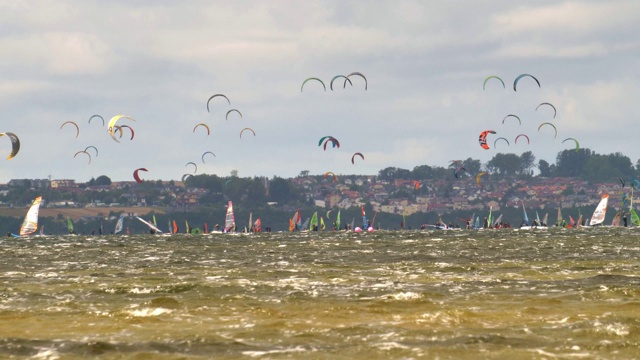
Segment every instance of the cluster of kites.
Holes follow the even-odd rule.
[[[490,149],[488,140],[489,135],[495,135],[499,133],[492,129],[482,131],[479,135],[478,140],[481,147],[486,150]],[[502,124],[506,126],[522,126],[522,119],[516,114],[508,114],[502,120]],[[521,74],[514,79],[513,86],[513,90],[517,92],[519,82],[526,78],[531,78],[540,89],[541,86],[539,80],[531,74]],[[487,85],[491,83],[499,83],[503,89],[507,89],[504,82],[499,76],[492,75],[485,78],[483,85],[483,90],[487,90]],[[548,128],[553,130],[554,139],[557,138],[558,131],[555,125],[549,121],[544,121],[537,127],[538,133],[544,129]],[[555,119],[557,115],[557,110],[555,106],[548,102],[541,102],[535,108],[536,113],[540,109],[549,108],[553,113],[552,119]],[[522,142],[526,140],[527,145],[531,144],[531,140],[527,134],[519,133],[512,142],[518,145],[518,141]],[[509,139],[502,137],[498,137],[493,142],[493,148],[497,149],[500,141],[507,146],[511,145]],[[561,142],[571,141],[575,143],[575,150],[578,151],[580,146],[579,141],[572,137],[568,137]],[[481,187],[480,178],[488,174],[484,172],[480,172],[476,177],[477,184]]]
[[[329,84],[332,91],[334,90],[334,83],[338,80],[343,81],[343,88],[346,88],[347,83],[351,86],[353,86],[352,77],[360,77],[364,82],[364,90],[368,90],[368,81],[364,74],[357,72],[353,72],[347,75],[337,75],[332,78]],[[333,136],[328,135],[320,138],[318,142],[318,147],[322,147],[325,152],[329,144],[332,144],[331,148],[340,148],[340,142]],[[305,85],[309,82],[316,82],[322,85],[323,90],[326,91],[326,85],[322,80],[316,77],[309,77],[302,82],[300,90],[303,92]],[[361,152],[354,152],[351,157],[351,163],[355,165],[356,157],[358,157],[362,160],[366,159]],[[334,184],[337,181],[337,177],[334,173],[329,171],[324,174],[324,178],[332,176]]]

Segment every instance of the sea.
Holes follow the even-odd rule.
[[[445,359],[631,359],[640,358],[640,228],[596,227],[579,229],[378,231],[370,233],[336,232],[189,235],[59,236],[0,239],[0,359],[15,359]]]

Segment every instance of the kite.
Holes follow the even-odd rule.
[[[208,99],[206,104],[207,108],[207,110],[210,114],[210,109],[209,105],[210,101],[216,97],[222,97],[226,99],[229,105],[230,105],[230,100],[223,94],[214,94]]]
[[[207,133],[207,135],[210,135],[210,128],[204,123],[200,123],[196,125],[193,129],[193,133],[195,133],[196,129],[200,126],[202,126],[206,129]]]
[[[503,88],[506,88],[504,81],[499,77],[494,75],[491,75],[486,78],[483,83],[483,90],[485,90],[486,83],[491,79],[497,79],[502,84]]]
[[[14,133],[8,132],[3,132],[5,133],[0,133],[0,137],[4,135],[6,135],[10,140],[12,144],[12,150],[8,157],[7,156],[7,160],[9,160],[16,156],[20,149],[20,141],[18,137]]]
[[[354,153],[351,159],[352,164],[354,164],[355,156],[360,156],[364,161],[364,157],[362,153],[358,152],[357,152],[355,153]]]
[[[545,105],[546,105],[552,108],[554,112],[553,116],[554,120],[557,114],[557,111],[554,105],[551,104],[546,102],[543,102],[537,106],[535,110],[537,111],[540,106]]]
[[[492,130],[488,130],[481,132],[481,134],[479,136],[479,142],[480,146],[484,149],[489,149],[489,146],[487,145],[486,138],[489,134],[496,134],[496,132]]]
[[[311,80],[314,80],[320,82],[320,84],[322,84],[324,91],[326,91],[326,87],[323,81],[318,78],[314,77],[311,77],[304,80],[301,86],[301,93],[303,90],[303,88],[306,83]]]
[[[529,74],[521,74],[514,80],[513,87],[514,91],[517,91],[516,87],[517,87],[518,82],[524,77],[528,77],[532,78],[536,82],[539,87],[541,87],[540,83],[537,78]]]
[[[66,124],[70,124],[74,126],[75,126],[76,130],[76,139],[79,135],[79,131],[80,132],[78,125],[75,122],[71,121],[65,121],[60,127],[61,130]]]
[[[538,131],[540,131],[540,130],[544,125],[548,125],[552,127],[553,127],[555,133],[554,134],[554,138],[558,137],[557,136],[557,131],[556,127],[552,124],[548,122],[546,122],[542,123],[538,128]]]
[[[143,171],[145,172],[149,171],[145,168],[139,168],[135,170],[134,169],[133,176],[137,183],[142,183],[143,181],[139,176],[139,171]]]

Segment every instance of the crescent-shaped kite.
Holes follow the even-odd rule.
[[[193,165],[194,167],[194,175],[197,171],[197,165],[193,162],[189,162],[185,164],[185,167],[189,165]]]
[[[77,152],[76,152],[73,157],[75,158],[78,154],[83,153],[87,155],[89,159],[88,164],[90,164],[92,159],[90,154],[86,151],[85,150],[81,150]]]
[[[557,130],[555,126],[551,123],[547,122],[543,122],[538,128],[538,132],[544,125],[548,125],[551,126],[554,130],[554,140],[557,136]]]
[[[94,149],[96,153],[95,155],[97,158],[98,154],[98,149],[94,146],[87,146],[84,151],[86,151],[90,148],[93,148]]]
[[[121,119],[121,118],[126,119],[133,121],[135,121],[135,119],[129,116],[125,115],[117,115],[113,117],[109,120],[108,127],[108,132],[110,136],[111,136],[113,140],[119,143],[119,141],[114,135],[114,134],[116,130],[115,125],[117,121]]]
[[[60,127],[61,130],[66,124],[70,124],[74,126],[75,126],[76,130],[76,137],[75,135],[76,139],[79,135],[80,130],[78,125],[75,122],[71,121],[65,121]]]
[[[519,134],[515,139],[514,143],[517,144],[518,139],[521,137],[522,137],[526,138],[527,142],[527,144],[530,144],[530,141],[529,137],[525,134]]]
[[[210,130],[209,126],[204,123],[200,123],[194,126],[196,127],[193,128],[193,132],[194,134],[196,130],[199,126],[203,126],[206,129],[208,137],[210,134]]]
[[[345,80],[345,82],[349,82],[350,85],[353,86],[353,84],[350,79],[346,76],[342,75],[335,75],[330,82],[330,88],[333,92],[333,84],[336,79],[340,78],[344,78]]]
[[[358,72],[353,72],[348,75],[347,74],[347,78],[344,83],[343,88],[346,88],[346,84],[350,77],[353,76],[359,76],[363,78],[365,82],[365,90],[367,90],[368,86],[368,82],[366,78],[362,73]],[[351,83],[351,81],[348,82]]]
[[[99,118],[102,122],[102,126],[104,126],[105,122],[104,118],[102,116],[95,114],[97,115],[93,115],[89,118],[88,123],[90,124],[92,119],[95,118]]]
[[[245,128],[241,130],[240,133],[240,138],[241,138],[244,131],[248,130],[252,132],[254,136],[256,135],[255,131],[253,129],[249,128]]]
[[[232,110],[227,111],[225,118],[227,121],[229,116],[231,112],[236,112],[241,116],[239,117],[243,118],[243,116],[241,112],[239,110],[235,109],[230,109]]]
[[[355,164],[355,158],[356,156],[360,156],[362,159],[363,161],[364,159],[364,157],[362,153],[358,152],[354,153],[351,159],[352,164]]]
[[[493,75],[486,77],[483,83],[483,90],[485,90],[486,83],[491,79],[497,79],[502,84],[503,88],[507,88],[506,87],[504,82],[500,77]]]
[[[543,102],[537,106],[535,110],[537,111],[540,106],[545,105],[550,106],[553,110],[554,114],[553,115],[554,120],[557,114],[557,111],[555,107],[555,106],[550,103],[546,102]]]
[[[579,149],[579,144],[578,140],[577,140],[574,138],[568,138],[562,141],[562,143],[563,143],[569,140],[570,140],[575,142],[576,146],[575,150],[578,151]]]
[[[207,151],[203,153],[201,157],[203,163],[205,163],[205,155],[210,154],[214,156],[215,158],[216,156],[213,152],[209,151]]]
[[[148,171],[146,168],[139,168],[135,170],[134,169],[133,176],[137,183],[142,183],[143,181],[139,176],[139,171],[149,172]]]
[[[515,80],[514,79],[513,87],[514,91],[517,91],[517,85],[520,80],[524,77],[529,77],[533,79],[537,83],[538,87],[541,87],[540,83],[537,78],[529,74],[522,74],[518,76],[517,76]]]
[[[11,160],[12,158],[16,156],[20,149],[20,141],[16,134],[9,132],[2,132],[4,133],[0,133],[0,137],[4,136],[5,135],[10,139],[12,146],[12,150],[7,158],[7,160]]]
[[[301,86],[301,93],[303,90],[304,86],[308,81],[313,80],[317,81],[322,85],[325,92],[326,92],[326,87],[323,81],[318,78],[314,77],[311,77],[304,80]]]
[[[211,100],[217,97],[222,97],[227,100],[228,104],[231,105],[230,102],[230,100],[223,94],[214,94],[208,99],[206,104],[207,108],[207,110],[210,114],[210,109],[209,104]]]
[[[518,121],[521,126],[521,119],[517,116],[513,114],[508,114],[510,115],[505,116],[502,121],[502,124],[504,124],[506,119],[510,117],[512,117],[518,120]]]
[[[479,136],[479,143],[482,148],[486,150],[489,149],[486,139],[489,134],[496,134],[496,132],[492,130],[486,130],[482,132],[481,132]]]
[[[494,142],[494,148],[496,148],[496,143],[497,145],[498,140],[504,140],[507,144],[509,147],[510,145],[509,141],[505,138],[504,137],[501,137],[497,138]]]

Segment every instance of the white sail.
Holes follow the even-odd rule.
[[[160,234],[163,233],[160,229],[151,223],[137,216],[136,215],[136,219],[137,219],[146,225],[151,229],[155,231],[155,232]]]
[[[114,234],[117,234],[123,230],[123,227],[124,215],[121,215],[116,224]]]
[[[42,197],[38,196],[33,202],[27,213],[23,222],[20,229],[20,236],[24,236],[33,233],[37,230],[38,222],[39,208],[41,203]]]
[[[233,209],[232,201],[229,201],[228,204],[226,212],[224,228],[224,232],[229,232],[234,230],[235,226],[235,219]]]
[[[590,223],[591,226],[600,224],[604,222],[605,217],[607,208],[609,194],[605,194],[597,206],[591,218]]]

